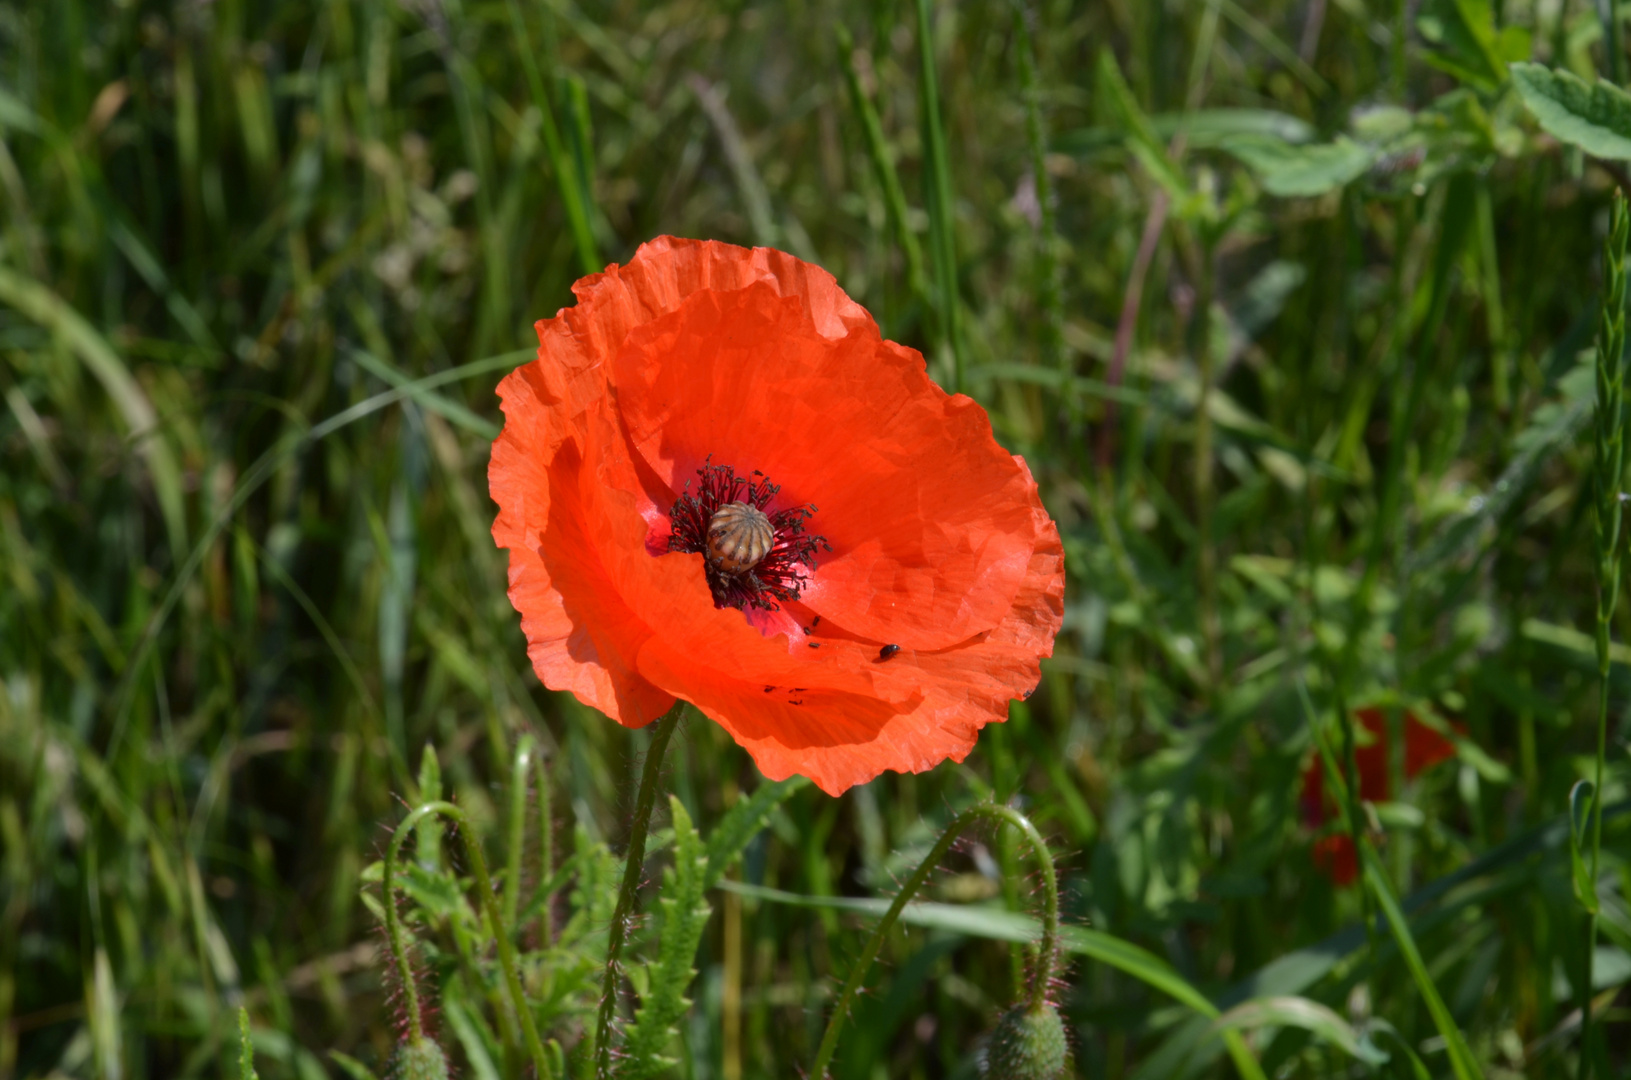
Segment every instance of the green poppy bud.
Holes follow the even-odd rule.
[[[991,1080],[1059,1080],[1064,1076],[1070,1057],[1065,1027],[1059,1012],[1051,1005],[1045,1004],[1035,1011],[1023,1003],[1012,1008],[1001,1017],[989,1043],[985,1075]]]
[[[399,1045],[391,1074],[394,1080],[449,1080],[450,1072],[444,1052],[438,1044],[431,1039],[422,1038]]]

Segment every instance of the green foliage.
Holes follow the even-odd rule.
[[[1552,70],[1537,63],[1514,63],[1511,68],[1514,83],[1524,104],[1544,130],[1558,139],[1599,158],[1625,160],[1631,159],[1631,94],[1604,80],[1589,83],[1566,70]]]
[[[703,897],[711,866],[702,842],[681,802],[670,796],[670,807],[674,836],[674,863],[665,871],[655,927],[658,943],[657,957],[648,964],[641,1004],[620,1049],[624,1061],[618,1075],[637,1080],[660,1076],[679,1063],[665,1053],[677,1033],[675,1026],[692,1004],[685,994],[696,973],[693,966],[701,935],[712,909]]]
[[[1492,0],[1431,0],[1421,6],[1417,19],[1417,26],[1423,37],[1437,48],[1427,56],[1428,62],[1483,91],[1493,91],[1506,80],[1508,62],[1528,59],[1532,45],[1531,33],[1526,27],[1510,24],[1498,30]]]
[[[1066,550],[1065,626],[1034,694],[957,763],[828,798],[803,784],[763,784],[745,754],[709,722],[689,724],[663,772],[706,855],[700,905],[723,893],[689,955],[662,925],[680,837],[651,857],[624,990],[678,980],[653,1043],[692,1077],[795,1075],[813,1062],[832,998],[897,887],[960,807],[1017,795],[1056,853],[1065,906],[1056,997],[1080,1075],[1099,1077],[1566,1075],[1582,1062],[1579,1007],[1597,994],[1598,1077],[1624,1070],[1630,767],[1618,718],[1631,691],[1631,608],[1604,574],[1596,508],[1627,485],[1589,424],[1607,285],[1601,241],[1631,137],[1613,4],[1512,1],[953,4],[565,3],[64,3],[0,7],[0,1076],[241,1077],[240,1003],[254,1019],[252,1067],[267,1080],[386,1077],[402,1035],[401,988],[379,931],[383,845],[409,805],[446,798],[469,818],[458,830],[424,817],[401,864],[396,898],[428,1027],[456,1075],[501,1080],[535,1068],[498,952],[505,931],[548,1073],[584,1076],[642,739],[534,679],[491,536],[485,470],[499,375],[532,356],[531,323],[572,302],[571,282],[660,233],[783,244],[818,261],[949,386],[957,366],[1005,447],[1026,457]],[[1023,990],[1033,878],[1000,842],[950,851],[882,942],[863,1006],[850,1011],[834,1078],[971,1076],[979,1038]],[[1348,822],[1302,798],[1315,733],[1367,705],[1451,736],[1455,758],[1412,774],[1391,728],[1380,795]],[[1318,852],[1351,831],[1367,842],[1357,883],[1335,885]],[[491,853],[502,918],[493,922],[464,842]]]
[[[1215,1022],[1215,1027],[1248,1030],[1258,1028],[1294,1028],[1306,1031],[1366,1065],[1375,1067],[1388,1063],[1390,1057],[1367,1040],[1363,1040],[1353,1026],[1333,1010],[1315,1001],[1300,996],[1264,996],[1239,1005],[1220,1016]]]
[[[1375,154],[1368,148],[1343,137],[1327,144],[1293,145],[1278,140],[1241,138],[1224,143],[1227,150],[1250,167],[1259,177],[1266,191],[1281,197],[1315,196],[1343,186],[1360,176],[1371,166]]]
[[[738,800],[725,813],[708,836],[705,855],[706,868],[704,887],[710,889],[718,885],[723,876],[740,858],[747,844],[765,828],[776,811],[785,801],[809,786],[809,781],[801,776],[782,781],[762,781],[748,798]]]

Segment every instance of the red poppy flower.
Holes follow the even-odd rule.
[[[1370,737],[1368,742],[1355,747],[1355,764],[1359,778],[1360,799],[1376,802],[1389,800],[1388,729],[1385,712],[1375,707],[1356,710],[1355,717]],[[1405,776],[1411,779],[1435,765],[1454,756],[1454,743],[1407,712],[1405,718]],[[1358,864],[1352,838],[1344,832],[1318,838],[1311,847],[1315,864],[1338,886],[1350,884],[1357,878]],[[1323,763],[1316,753],[1304,771],[1300,803],[1304,824],[1315,830],[1336,817],[1334,801],[1325,797],[1325,776]]]
[[[682,697],[723,726],[773,780],[803,773],[832,795],[888,770],[919,771],[966,756],[983,724],[1005,720],[1008,702],[1034,688],[1062,619],[1062,545],[1023,460],[1000,449],[983,410],[967,396],[945,394],[928,379],[920,353],[881,339],[873,319],[822,270],[776,251],[662,237],[643,246],[630,263],[577,282],[577,305],[538,323],[539,355],[499,385],[506,419],[489,464],[496,544],[510,551],[509,587],[538,677],[631,728],[645,725]]]

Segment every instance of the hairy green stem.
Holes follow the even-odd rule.
[[[508,927],[492,884],[483,850],[463,810],[449,802],[437,801],[422,805],[406,816],[395,831],[385,860],[382,892],[386,917],[387,938],[401,979],[408,1016],[410,1039],[415,1042],[423,1038],[421,1009],[416,985],[408,962],[404,932],[397,916],[394,895],[396,866],[402,845],[418,823],[427,816],[437,814],[452,820],[458,826],[497,948],[501,968],[511,1002],[520,1023],[529,1053],[540,1080],[551,1080],[553,1075],[523,990]]]
[[[599,1080],[609,1080],[612,1074],[611,1055],[611,1027],[616,1011],[619,962],[641,882],[647,837],[663,759],[669,742],[685,706],[683,700],[678,702],[656,722],[647,752],[630,832],[624,872],[615,909],[609,930],[595,1045],[596,1075]]]
[[[1044,1006],[1058,947],[1058,888],[1051,853],[1034,825],[1025,816],[1008,807],[988,803],[972,807],[956,817],[898,893],[890,907],[873,930],[838,997],[821,1042],[811,1077],[824,1080],[834,1055],[843,1024],[853,1000],[887,936],[904,909],[963,831],[974,822],[991,820],[1014,826],[1024,834],[1044,877],[1044,918],[1037,967],[1030,990],[1029,1008],[1037,1011]]]

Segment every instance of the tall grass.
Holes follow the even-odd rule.
[[[0,5],[0,1077],[384,1076],[408,1016],[379,905],[399,902],[417,941],[406,976],[460,1076],[580,1066],[615,884],[646,745],[531,676],[483,484],[499,374],[529,355],[532,322],[570,303],[573,279],[662,232],[773,244],[819,261],[940,379],[983,402],[1004,445],[1027,458],[1066,540],[1067,626],[1039,688],[959,766],[881,779],[835,801],[809,788],[750,797],[763,783],[744,754],[706,721],[678,727],[663,780],[681,808],[652,834],[651,892],[703,888],[717,912],[701,933],[687,1016],[648,1030],[688,1077],[786,1076],[814,1061],[834,998],[896,890],[954,818],[987,797],[1015,802],[1053,847],[1063,897],[1058,1000],[1084,1077],[1556,1075],[1576,1069],[1586,1008],[1601,1039],[1600,1077],[1629,1063],[1623,984],[1631,977],[1625,712],[1631,651],[1610,645],[1600,760],[1592,361],[1610,195],[1620,173],[1536,133],[1505,82],[1500,41],[1585,77],[1622,71],[1593,3],[1404,2],[794,3],[387,0]],[[990,833],[959,843],[888,935],[833,1060],[836,1078],[975,1076],[982,1034],[1027,987],[1038,887],[1011,840]],[[1391,797],[1364,803],[1355,785],[1356,706],[1390,715]],[[1592,780],[1603,811],[1587,884],[1599,907],[1588,939],[1570,855],[1576,781]],[[390,897],[376,867],[409,807],[449,798],[466,819],[456,840],[423,822]],[[703,883],[659,884],[693,820],[704,838],[731,824]],[[1354,797],[1316,824],[1298,798],[1315,746]],[[1403,765],[1408,716],[1454,739],[1455,760],[1413,777]],[[492,921],[466,897],[469,843],[485,844],[505,892]],[[491,937],[516,926],[517,969],[545,1029],[529,1040]],[[1335,886],[1313,846],[1341,831],[1357,842],[1361,881]],[[1620,603],[1601,640],[1631,638],[1631,605]],[[635,925],[631,949],[652,956],[651,926]],[[684,956],[652,969],[687,978]]]

